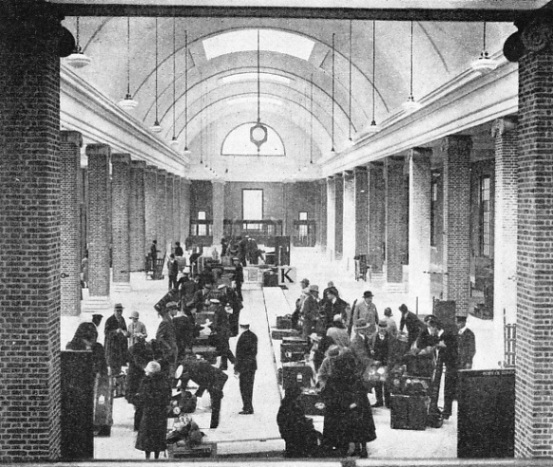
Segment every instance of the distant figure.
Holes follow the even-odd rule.
[[[89,268],[88,251],[87,251],[84,258],[82,259],[81,264],[81,276],[82,288],[88,288],[89,272]]]
[[[457,316],[456,320],[458,331],[458,369],[472,369],[473,359],[476,352],[475,341],[475,335],[466,325],[467,320],[466,316]]]
[[[142,408],[139,402],[139,391],[141,383],[145,376],[145,369],[148,363],[154,359],[152,348],[150,343],[146,342],[144,338],[138,338],[135,344],[129,347],[129,363],[126,380],[126,398],[129,403],[134,405],[135,409],[134,424],[134,431],[138,431],[140,426],[140,422],[142,415]]]
[[[107,364],[111,370],[111,374],[114,376],[121,374],[121,368],[127,363],[128,339],[129,335],[125,320],[122,315],[123,313],[123,307],[121,303],[117,303],[114,307],[114,314],[107,319],[105,323],[104,333],[105,337],[105,348]]]
[[[243,407],[239,414],[245,415],[254,413],[253,402],[252,404],[253,394],[253,389],[255,377],[255,373],[257,369],[257,347],[258,341],[257,337],[250,329],[250,324],[243,321],[240,325],[242,332],[238,340],[236,348],[236,361],[234,367],[235,373],[239,375],[239,383],[241,396],[243,403]]]
[[[129,334],[129,347],[133,345],[140,339],[147,339],[147,332],[145,324],[139,321],[139,313],[136,311],[132,311],[129,317],[131,321],[127,327],[127,330]]]
[[[184,256],[184,252],[182,247],[181,246],[180,242],[176,241],[178,242],[175,242],[175,251],[174,253],[177,258],[182,257]]]
[[[145,369],[145,376],[140,386],[137,401],[142,410],[142,415],[135,447],[139,450],[144,451],[146,459],[149,459],[152,451],[154,452],[154,458],[158,460],[160,451],[165,451],[166,447],[167,421],[167,408],[169,404],[171,389],[168,379],[161,372],[161,368],[159,363],[155,361],[150,361]]]
[[[151,245],[150,248],[150,256],[152,264],[152,271],[155,271],[156,269],[158,253],[157,246],[157,240],[153,240]]]
[[[398,338],[398,328],[396,323],[393,317],[391,308],[387,306],[384,310],[384,317],[380,318],[379,325],[381,321],[382,322],[386,323],[387,329],[387,333],[394,338]]]
[[[177,279],[179,270],[179,266],[178,262],[175,257],[175,254],[171,253],[169,259],[167,263],[169,283],[169,290],[177,289]]]
[[[233,263],[235,267],[234,280],[236,287],[236,292],[240,301],[243,301],[242,291],[242,286],[244,279],[243,267],[238,257],[233,258]]]
[[[221,240],[221,246],[222,250],[221,252],[221,256],[226,256],[229,243],[225,236]]]
[[[413,344],[417,339],[424,326],[422,322],[418,318],[415,314],[408,310],[408,308],[405,304],[401,304],[399,308],[402,315],[399,328],[400,334],[403,330],[405,326],[408,333],[408,348],[410,349]]]
[[[187,350],[192,350],[195,334],[195,319],[190,308],[185,306],[184,309],[179,309],[176,316],[172,320],[174,325],[178,351],[178,361],[182,360]]]

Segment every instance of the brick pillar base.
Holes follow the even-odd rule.
[[[384,261],[385,225],[385,189],[384,166],[383,162],[374,162],[369,164],[368,169],[368,228],[369,232],[368,236],[369,252],[368,263],[371,267],[373,273],[382,273]]]
[[[461,315],[467,315],[469,310],[470,288],[470,155],[472,144],[471,138],[467,136],[450,136],[444,139],[442,150],[443,158],[444,231],[443,258],[444,269],[448,273],[443,275],[444,285],[444,299],[456,301],[456,314]]]
[[[82,143],[82,136],[79,132],[61,131],[60,136],[60,157],[62,162],[60,204],[62,210],[61,231],[61,315],[78,316],[81,311],[81,291],[80,275],[81,271],[80,242],[80,212],[78,186],[80,171],[80,155]]]
[[[109,180],[110,146],[101,144],[87,146],[86,151],[88,158],[89,202],[88,210],[89,228],[88,236],[89,240],[89,298],[82,303],[82,311],[93,312],[111,309],[110,292],[110,257],[109,253],[110,245],[110,233],[108,213],[112,210],[109,201]]]
[[[112,154],[112,237],[113,241],[112,250],[112,270],[114,291],[131,291],[130,278],[130,224],[129,220],[130,214],[131,182],[130,166],[131,160],[129,154]]]
[[[407,245],[408,227],[407,223],[408,205],[407,187],[405,181],[404,172],[404,161],[402,157],[392,157],[386,161],[386,264],[386,279],[388,283],[403,283],[403,264],[405,264],[407,253]]]
[[[130,250],[131,272],[144,271],[145,265],[146,237],[145,232],[145,177],[146,163],[143,161],[131,161],[131,178],[130,217],[129,221],[130,225]]]
[[[154,166],[147,166],[145,174],[145,198],[144,202],[145,208],[145,241],[144,250],[142,253],[144,258],[149,252],[149,248],[152,241],[157,239],[157,168]]]
[[[356,167],[355,172],[354,189],[355,219],[355,255],[368,255],[368,246],[369,242],[368,235],[368,218],[369,214],[368,195],[368,172],[366,167]]]
[[[354,260],[356,245],[355,246],[356,232],[355,198],[354,176],[353,171],[344,172],[343,213],[343,259],[347,270],[353,273],[354,269]]]
[[[163,258],[167,253],[167,240],[168,236],[167,229],[167,216],[166,199],[167,191],[166,187],[167,183],[167,171],[158,168],[157,173],[157,183],[156,206],[156,228],[157,234],[156,234],[158,249],[161,253],[158,253],[158,258]]]
[[[17,2],[2,2],[0,18],[0,227],[0,340],[2,348],[0,352],[0,462],[10,466],[18,462],[39,463],[60,459],[61,439],[60,412],[61,408],[60,379],[60,199],[59,106],[60,99],[58,41],[60,26],[57,10],[44,2]]]

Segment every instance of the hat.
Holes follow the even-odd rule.
[[[335,357],[339,355],[340,354],[340,350],[339,346],[335,345],[331,345],[326,352],[325,355],[329,357]]]
[[[378,326],[382,328],[387,328],[387,322],[383,321],[379,321]]]
[[[370,291],[366,291],[363,293],[363,297],[366,298],[371,298],[373,297],[373,293]]]
[[[399,306],[399,310],[402,312],[407,312],[408,310],[407,306],[404,304],[403,304]]]
[[[300,284],[304,284],[309,285],[310,283],[309,279],[305,278],[301,280],[300,283]]]
[[[334,286],[327,288],[326,291],[327,295],[329,293],[337,297],[339,297],[339,293],[335,286],[334,288]]]
[[[121,303],[117,303],[114,305],[114,309],[124,309],[123,305]]]
[[[317,292],[318,294],[319,290],[319,289],[317,285],[309,285],[308,290],[310,292]]]
[[[249,320],[245,319],[243,319],[240,323],[239,325],[242,327],[249,327],[250,325],[250,324]]]
[[[439,324],[439,322],[438,318],[434,315],[429,315],[424,318],[424,322],[432,326],[435,326]]]
[[[222,289],[228,287],[228,285],[224,283],[221,283],[218,287],[218,289]]]
[[[327,284],[327,287],[335,287],[335,285],[333,281],[329,281]]]
[[[97,325],[99,325],[102,319],[103,319],[103,315],[99,314],[93,314],[92,317],[92,322]]]
[[[390,307],[386,307],[384,310],[384,315],[387,316],[392,316],[392,311]]]
[[[145,368],[145,372],[148,373],[152,374],[159,373],[161,370],[160,364],[156,361],[150,361]]]
[[[180,308],[177,302],[171,301],[167,303],[165,307],[168,309]]]
[[[211,300],[210,298],[210,303],[215,304],[219,304],[221,303],[219,299],[213,298]]]
[[[309,335],[309,339],[312,341],[320,341],[321,339],[321,335],[320,337],[317,333],[313,333]]]
[[[132,311],[130,314],[130,318],[137,318],[138,320],[139,316],[139,313],[136,311]]]
[[[456,321],[461,322],[466,322],[467,320],[467,316],[456,316]]]
[[[342,317],[341,314],[335,314],[333,317],[333,322],[340,322],[342,321]]]
[[[370,327],[367,321],[366,320],[361,318],[362,319],[358,319],[355,323],[355,328],[359,330],[362,329],[367,329]]]

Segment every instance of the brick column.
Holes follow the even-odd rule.
[[[178,241],[182,243],[184,239],[181,232],[182,226],[181,194],[181,179],[178,175],[174,175],[174,185],[173,198],[174,216],[173,235],[174,241]]]
[[[112,210],[109,203],[110,149],[109,145],[99,144],[86,146],[86,154],[88,158],[89,204],[88,208],[89,230],[88,234],[89,242],[88,246],[89,252],[89,297],[83,304],[83,310],[87,311],[106,310],[111,308],[110,297],[110,233],[108,213]]]
[[[333,260],[335,255],[336,225],[336,206],[335,197],[336,199],[335,181],[334,177],[329,177],[327,180],[327,251],[329,255],[329,259]]]
[[[470,287],[470,155],[472,144],[471,138],[467,136],[449,136],[444,139],[442,148],[443,158],[444,229],[443,248],[443,263],[445,272],[443,276],[444,286],[444,300],[454,300],[456,304],[456,314],[461,315],[467,315],[469,310]]]
[[[348,271],[354,271],[354,260],[356,245],[355,246],[356,234],[355,187],[354,184],[355,183],[353,171],[346,171],[343,175],[344,184],[343,203],[343,255],[345,262]]]
[[[181,179],[181,204],[183,224],[182,228],[183,232],[183,241],[190,236],[190,188],[191,184],[190,180],[186,179]],[[184,242],[183,247],[184,249]]]
[[[131,272],[145,271],[145,252],[147,247],[145,229],[145,191],[146,163],[143,161],[131,161],[130,173],[131,179],[130,188],[131,192],[130,197],[130,217],[129,221],[130,227],[130,267]]]
[[[163,258],[163,255],[167,255],[167,243],[168,237],[167,228],[168,224],[167,217],[167,171],[158,168],[157,173],[157,183],[156,206],[156,231],[157,243],[159,251],[159,258]]]
[[[515,439],[515,457],[553,458],[553,404],[551,360],[553,352],[552,314],[553,304],[552,286],[553,282],[553,231],[551,225],[553,206],[553,161],[551,156],[553,117],[551,110],[553,106],[553,54],[552,50],[550,16],[543,16],[530,23],[522,34],[527,40],[534,51],[525,53],[519,62],[518,199],[517,290],[516,404]]]
[[[157,205],[157,177],[158,169],[154,166],[147,166],[145,173],[145,203],[145,240],[144,251],[142,252],[144,259],[149,252],[149,247],[152,241],[157,238],[157,224],[158,220],[157,216],[158,212]],[[158,241],[158,249],[159,247],[159,239]]]
[[[130,291],[130,219],[131,179],[130,167],[131,159],[129,154],[112,154],[112,236],[113,240],[112,255],[112,270],[114,286],[114,290],[119,291]]]
[[[383,162],[373,162],[368,165],[368,251],[368,263],[371,267],[373,273],[382,273],[383,269],[385,250],[384,246],[385,238],[385,189],[384,166]]]
[[[418,298],[419,309],[430,312],[432,308],[432,300],[430,288],[430,275],[431,245],[430,241],[431,211],[431,162],[432,150],[424,148],[415,148],[410,151],[409,164],[409,295],[411,304],[415,304]]]
[[[0,343],[0,366],[2,373],[0,380],[0,462],[7,465],[19,462],[45,462],[60,458],[60,251],[60,154],[58,150],[60,117],[59,112],[59,69],[58,42],[59,20],[55,10],[47,4],[37,3],[25,11],[19,11],[25,2],[13,2],[11,8],[4,9],[0,15],[0,223]]]
[[[403,265],[406,261],[408,252],[407,248],[408,228],[407,218],[408,214],[408,197],[407,188],[404,175],[404,161],[403,157],[393,156],[386,160],[386,196],[385,201],[386,211],[386,239],[385,243],[386,247],[386,281],[389,283],[399,283],[403,282]]]
[[[369,215],[368,178],[368,174],[367,167],[356,167],[354,173],[354,194],[355,198],[354,202],[355,206],[355,255],[368,255],[368,243],[369,230],[368,219]]]
[[[335,174],[334,179],[334,188],[335,194],[334,198],[335,210],[335,215],[334,219],[335,227],[335,255],[333,259],[338,260],[342,260],[343,256],[343,235],[344,213],[344,179],[341,173],[339,174]]]
[[[81,267],[80,246],[80,212],[78,186],[80,171],[80,164],[82,141],[82,134],[72,131],[61,131],[60,136],[61,183],[60,201],[61,211],[61,278],[60,282],[61,292],[61,315],[78,316],[81,310],[81,292],[80,275]]]
[[[492,130],[492,136],[495,140],[495,185],[494,246],[494,348],[497,352],[495,361],[504,361],[504,321],[511,324],[516,322],[516,312],[517,294],[516,273],[517,259],[514,253],[517,249],[517,148],[518,140],[517,135],[516,118],[503,118],[495,121]]]
[[[220,250],[220,241],[224,234],[224,211],[225,199],[224,192],[225,182],[221,180],[212,180],[212,206],[213,226],[212,230],[213,238],[213,246]]]
[[[319,180],[320,196],[320,220],[318,228],[319,232],[319,244],[322,251],[326,251],[327,245],[327,184],[326,180]]]
[[[167,220],[166,231],[167,236],[166,241],[167,251],[169,255],[171,253],[174,246],[175,239],[173,233],[174,227],[177,222],[175,218],[174,199],[174,181],[175,175],[171,173],[168,173],[166,179],[166,216]]]

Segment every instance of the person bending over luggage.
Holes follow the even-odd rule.
[[[297,384],[286,389],[285,396],[283,399],[277,415],[277,422],[281,436],[285,442],[285,457],[311,457],[317,455],[318,442],[320,435],[314,428],[312,419],[306,417],[303,407],[298,399],[301,394],[301,389]]]
[[[96,327],[93,322],[86,322],[79,325],[72,340],[65,346],[67,350],[92,350],[93,370],[94,375],[106,375],[108,374],[104,348],[101,344],[97,342],[98,334]]]
[[[203,359],[197,359],[195,355],[188,350],[182,362],[183,371],[180,378],[181,382],[181,390],[185,390],[190,379],[199,385],[195,395],[200,398],[206,389],[210,394],[212,410],[210,428],[214,429],[218,427],[221,407],[221,401],[223,397],[223,389],[229,377],[221,370],[213,366]]]

